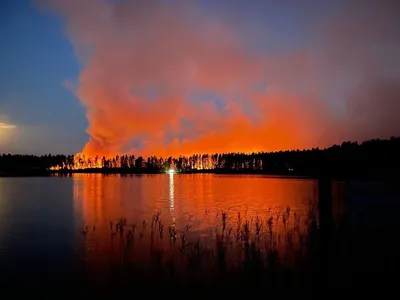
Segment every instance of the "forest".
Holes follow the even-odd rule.
[[[354,179],[382,179],[399,178],[400,160],[400,137],[393,137],[389,139],[376,139],[365,141],[361,143],[353,142],[344,142],[340,145],[336,145],[323,149],[316,148],[304,150],[297,150],[273,152],[245,153],[229,153],[199,154],[190,156],[170,157],[165,158],[153,156],[147,158],[133,155],[124,155],[111,158],[100,157],[88,158],[83,155],[55,155],[49,154],[41,156],[4,154],[0,155],[0,176],[50,175],[55,172],[67,173],[78,172],[115,173],[130,173],[134,174],[149,173],[164,173],[171,169],[179,173],[194,173],[199,172],[222,173],[245,173],[302,176],[312,176],[326,175],[333,178]]]

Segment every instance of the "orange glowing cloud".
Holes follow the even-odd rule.
[[[88,133],[91,137],[82,151],[89,156],[100,155],[111,156],[123,153],[133,153],[143,155],[183,155],[196,153],[269,151],[324,146],[346,137],[345,128],[353,126],[353,122],[335,115],[325,98],[328,84],[333,85],[339,77],[308,48],[286,53],[261,54],[251,49],[224,21],[200,14],[190,2],[182,2],[178,5],[165,4],[155,1],[133,1],[59,0],[51,1],[41,0],[42,7],[50,7],[58,12],[65,21],[67,32],[84,67],[79,77],[76,95],[86,108],[86,115],[89,121]],[[192,95],[207,94],[200,100]],[[323,45],[324,50],[332,45]],[[382,112],[379,117],[384,117],[386,113]],[[372,112],[369,108],[365,116]]]

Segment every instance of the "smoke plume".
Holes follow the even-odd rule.
[[[232,20],[229,13],[219,17],[214,14],[205,14],[194,1],[177,1],[127,0],[123,1],[79,0],[40,0],[39,7],[53,10],[63,18],[67,34],[83,67],[77,83],[76,94],[85,107],[89,125],[87,129],[90,139],[82,151],[89,155],[113,155],[124,153],[167,155],[236,151],[267,151],[327,146],[348,139],[358,140],[399,135],[400,121],[398,117],[400,89],[399,81],[400,23],[395,13],[397,4],[393,1],[337,1],[343,7],[327,20],[316,19],[311,23],[309,31],[313,38],[302,46],[279,51],[261,51],[250,45],[240,32],[241,20]],[[271,37],[271,43],[279,40],[279,36]]]

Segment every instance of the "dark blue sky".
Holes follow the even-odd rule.
[[[0,80],[0,122],[15,124],[17,128],[12,132],[7,132],[7,141],[5,138],[6,132],[0,133],[0,151],[45,153],[49,152],[72,153],[78,150],[87,140],[85,129],[87,125],[83,107],[72,93],[63,86],[63,81],[70,78],[74,79],[78,76],[80,68],[74,54],[73,47],[63,34],[62,21],[54,16],[41,14],[30,1],[23,0],[1,1],[0,18],[0,32],[1,40],[0,57],[1,61]]]
[[[317,99],[329,113],[329,122],[323,122],[329,135],[305,142],[305,146],[317,145],[322,141],[329,143],[348,138],[373,138],[395,133],[391,112],[398,105],[396,89],[390,88],[381,93],[388,79],[395,83],[399,78],[399,23],[395,17],[396,1],[359,0],[349,1],[306,0],[302,1],[285,0],[277,1],[203,0],[194,5],[196,25],[185,19],[185,13],[176,12],[166,13],[166,18],[177,18],[189,26],[188,32],[198,32],[199,28],[207,28],[208,24],[223,30],[222,39],[232,34],[235,42],[230,47],[211,36],[209,43],[217,46],[201,50],[192,57],[190,50],[177,48],[182,57],[175,61],[178,65],[187,56],[198,68],[198,81],[203,80],[201,74],[220,73],[221,89],[207,82],[198,84],[190,81],[183,83],[182,70],[164,71],[169,68],[168,61],[175,59],[173,47],[155,52],[150,46],[162,45],[163,33],[173,35],[178,32],[174,43],[188,40],[188,34],[173,26],[154,32],[151,23],[144,19],[135,23],[123,22],[131,10],[132,20],[137,12],[129,7],[118,12],[118,7],[124,0],[113,1],[117,8],[114,12],[94,0],[88,0],[86,6],[79,1],[43,0],[45,8],[27,0],[6,0],[0,2],[0,152],[27,153],[74,153],[83,149],[91,134],[98,145],[106,145],[112,149],[142,148],[146,145],[167,148],[175,140],[191,139],[189,148],[198,145],[200,151],[205,150],[206,132],[220,129],[221,141],[230,134],[226,126],[246,126],[231,109],[240,105],[241,114],[252,122],[268,115],[260,112],[265,103],[253,100],[255,92],[274,90],[266,104],[272,107],[265,110],[283,113],[276,103],[282,104],[281,98],[296,97],[292,119],[313,120],[325,113],[311,112],[308,103]],[[185,108],[177,112],[178,125],[172,120],[164,120],[156,127],[152,122],[125,126],[132,119],[140,120],[140,115],[147,113],[151,102],[170,97],[172,89],[174,98],[186,97]],[[132,117],[121,116],[120,125],[110,119],[116,117],[111,110],[104,111],[104,105],[119,103],[125,112],[131,108],[125,103],[132,100],[120,98],[125,89],[127,85],[133,96],[143,98],[132,110]],[[348,108],[363,106],[357,96],[361,87],[368,96],[371,88],[379,95],[386,95],[378,110],[374,101],[365,100],[364,114],[354,124],[347,119],[355,113]],[[117,82],[110,82],[110,78],[93,78],[93,65],[107,72],[115,71],[114,61],[118,62],[119,57],[139,59],[125,70],[123,61]],[[143,15],[157,18],[157,2],[174,4],[177,0],[158,0],[154,6],[143,5]],[[158,63],[154,66],[141,51],[131,45],[138,40],[148,46],[150,54]],[[237,65],[239,75],[231,75],[229,64],[224,63],[224,54],[232,48],[236,49],[226,55],[236,58],[231,63]],[[100,98],[107,93],[106,99],[94,99],[94,91],[87,83],[92,80],[100,86],[105,85]],[[197,111],[198,103],[215,105],[215,111],[204,115]],[[80,50],[89,48],[93,50],[87,59],[77,55]],[[139,63],[144,80],[135,73],[130,73]],[[242,87],[236,88],[239,82],[245,84],[251,83],[252,93]],[[98,17],[94,12],[98,6],[100,12],[107,11],[111,15]],[[264,124],[266,129],[256,135],[267,135],[275,131]],[[390,125],[377,129],[383,119],[391,119]],[[118,138],[113,135],[125,127],[128,133]],[[285,135],[301,135],[291,129],[285,129]],[[154,108],[154,115],[165,109],[159,106]],[[145,28],[138,36],[135,30],[137,26]],[[354,128],[354,133],[346,135],[347,127]],[[182,79],[175,82],[169,79],[171,75]],[[90,122],[86,119],[85,112],[91,112]],[[259,71],[259,77],[246,75]],[[137,117],[133,116],[139,108],[143,110]],[[83,81],[78,81],[81,74],[86,74]],[[243,144],[250,145],[252,140],[246,139]],[[74,96],[78,87],[81,96]],[[147,79],[146,70],[153,72]],[[281,147],[295,145],[294,141]],[[113,40],[119,34],[123,39]],[[50,1],[55,5],[48,10]],[[89,134],[85,132],[91,122]],[[269,148],[266,142],[260,146]],[[316,122],[311,128],[319,127]],[[234,145],[241,144],[240,138]],[[103,129],[98,128],[104,121]]]

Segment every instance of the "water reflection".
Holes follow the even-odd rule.
[[[174,210],[175,205],[174,200],[174,173],[169,173],[169,208],[173,223],[174,221],[175,223]]]
[[[257,215],[262,218],[264,230],[268,234],[267,220],[269,216],[274,216],[273,230],[282,236],[286,232],[282,225],[282,214],[278,215],[274,210],[284,210],[288,205],[291,209],[290,222],[307,211],[309,202],[315,202],[317,198],[317,187],[315,181],[254,176],[198,174],[184,175],[180,174],[144,175],[128,175],[74,174],[73,176],[54,178],[0,178],[0,249],[0,265],[9,271],[3,272],[8,278],[12,272],[20,280],[19,274],[15,271],[22,267],[39,268],[46,273],[49,266],[63,271],[69,268],[60,269],[60,262],[64,261],[66,266],[70,266],[77,249],[86,262],[97,262],[87,264],[93,275],[100,274],[96,268],[107,267],[110,260],[117,263],[126,258],[128,252],[134,259],[142,261],[144,256],[163,244],[166,255],[170,245],[168,227],[175,222],[177,231],[177,248],[181,242],[180,233],[184,232],[186,224],[191,224],[190,233],[207,240],[210,245],[215,245],[215,227],[221,230],[221,211],[228,211],[228,228],[236,226],[237,213],[241,212],[243,217],[249,220],[254,234]],[[333,194],[333,212],[338,215],[348,211],[353,222],[366,223],[371,227],[375,221],[382,226],[395,221],[400,197],[398,186],[354,183],[348,184],[334,183]],[[152,217],[159,209],[162,213],[161,220],[163,227],[157,224],[154,240],[149,233]],[[123,234],[116,232],[116,223],[122,217],[128,220]],[[133,242],[129,243],[129,231],[135,228]],[[159,228],[163,228],[164,239],[160,242]],[[87,226],[89,230],[84,234],[80,231]],[[274,221],[279,217],[279,225]],[[210,233],[210,226],[214,231]]]
[[[45,276],[53,271],[58,273],[69,272],[73,256],[73,249],[75,245],[74,228],[73,224],[74,210],[72,206],[72,185],[70,180],[66,178],[46,178],[37,177],[33,178],[0,178],[0,264],[3,273],[7,279],[15,278],[21,283],[23,278],[27,278],[32,271],[39,277]]]
[[[83,223],[97,224],[103,222],[104,215],[103,206],[105,202],[105,199],[103,191],[103,185],[104,185],[102,176],[92,176],[89,174],[74,174],[73,179],[73,191],[75,215],[80,226]]]
[[[9,214],[7,210],[8,210],[8,206],[6,202],[6,196],[4,184],[4,179],[0,178],[0,250],[0,258],[2,254],[3,255],[5,256],[6,242],[6,237],[8,229],[7,226],[10,222],[8,219]]]
[[[259,216],[265,216],[271,209],[284,211],[288,205],[292,212],[301,215],[306,212],[310,201],[315,202],[317,195],[317,187],[315,182],[311,180],[294,180],[279,178],[270,178],[262,176],[230,176],[206,174],[177,175],[172,174],[129,176],[92,174],[73,174],[73,191],[76,228],[91,227],[96,226],[97,230],[109,231],[109,222],[115,222],[122,217],[128,219],[131,225],[150,221],[154,213],[161,211],[166,227],[176,223],[177,228],[181,228],[190,223],[193,230],[203,231],[220,223],[219,213],[224,210],[229,212],[229,221],[233,223],[239,211],[250,219]],[[165,218],[167,211],[171,218]]]
[[[129,257],[133,259],[148,262],[155,250],[161,247],[166,254],[170,252],[171,228],[175,230],[179,243],[183,233],[192,243],[199,238],[204,239],[211,248],[215,246],[216,233],[222,229],[222,212],[227,212],[226,231],[238,232],[238,213],[241,213],[240,231],[246,221],[254,232],[257,224],[267,231],[267,220],[273,216],[272,226],[277,241],[283,240],[288,228],[293,225],[297,217],[306,215],[310,201],[315,202],[317,195],[316,181],[308,180],[293,180],[260,176],[233,176],[206,174],[191,174],[129,175],[73,174],[73,190],[75,217],[75,228],[78,233],[77,244],[81,245],[82,255],[92,273],[96,274],[109,263],[118,263],[121,259]],[[161,211],[160,220],[154,224],[154,214]],[[122,222],[125,230],[121,233],[116,227]],[[291,215],[283,217],[287,207],[290,207]],[[281,222],[285,218],[286,226]]]

